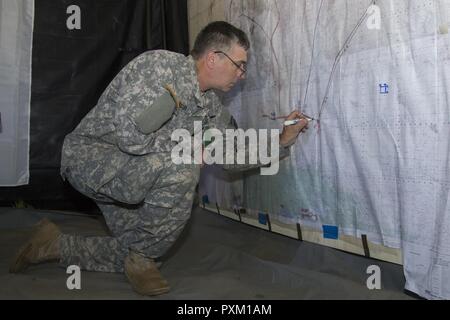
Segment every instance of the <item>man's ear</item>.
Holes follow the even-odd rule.
[[[215,67],[217,56],[213,51],[209,51],[211,52],[208,52],[205,58],[206,60],[206,64],[208,68],[209,69],[213,69]]]

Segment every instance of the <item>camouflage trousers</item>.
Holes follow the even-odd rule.
[[[174,165],[169,154],[162,153],[137,157],[133,157],[112,180],[95,192],[91,190],[78,178],[77,171],[83,168],[69,168],[66,176],[69,181],[78,191],[95,200],[103,214],[111,235],[106,237],[92,237],[64,234],[60,239],[61,262],[64,266],[77,265],[84,270],[106,272],[124,272],[124,261],[130,250],[154,259],[161,257],[175,242],[181,233],[190,217],[195,193],[195,188],[199,180],[200,170],[199,165]]]

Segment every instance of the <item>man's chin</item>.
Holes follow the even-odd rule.
[[[218,90],[225,93],[229,92],[232,88],[233,87],[223,87],[219,89]]]
[[[228,85],[228,87],[226,87],[226,91],[224,92],[229,92],[230,91],[235,87],[236,83],[231,83],[233,84]]]
[[[230,91],[234,88],[235,84],[234,82],[233,84],[229,84],[228,86],[220,88],[218,88],[216,89],[222,92],[226,92],[225,93]]]

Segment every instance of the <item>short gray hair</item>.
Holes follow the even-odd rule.
[[[204,28],[201,31],[197,37],[191,54],[196,60],[203,56],[207,51],[211,49],[225,51],[229,50],[234,43],[236,43],[247,51],[249,50],[250,46],[249,40],[245,32],[224,21],[217,21],[209,24]]]

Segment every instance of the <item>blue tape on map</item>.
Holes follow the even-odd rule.
[[[339,229],[337,226],[333,226],[323,225],[323,235],[325,239],[331,239],[338,240],[339,238]]]
[[[264,213],[259,213],[258,215],[258,219],[259,223],[263,225],[267,225],[267,215]]]

